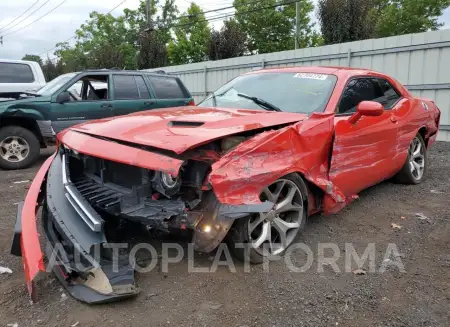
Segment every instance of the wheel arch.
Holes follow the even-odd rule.
[[[25,128],[29,130],[36,136],[40,143],[41,147],[45,147],[45,143],[36,120],[26,117],[4,116],[3,115],[0,119],[0,129],[1,127],[10,126],[19,126]]]
[[[420,134],[422,137],[424,141],[427,148],[428,148],[428,143],[429,139],[428,132],[427,128],[424,126],[419,129],[417,134]]]

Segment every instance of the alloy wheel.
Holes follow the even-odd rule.
[[[11,162],[20,162],[24,160],[28,155],[30,151],[30,147],[27,141],[23,138],[19,136],[9,136],[0,142],[0,156],[5,160]]]
[[[286,179],[281,179],[264,189],[260,197],[262,201],[270,201],[276,204],[270,212],[255,214],[249,219],[248,226],[248,230],[252,246],[255,251],[264,256],[268,255],[276,255],[281,253],[287,249],[293,242],[302,224],[304,217],[303,197],[299,188],[293,181]]]
[[[412,142],[409,149],[409,163],[412,176],[417,180],[421,180],[423,176],[425,168],[425,150],[423,145],[418,137],[415,137]]]

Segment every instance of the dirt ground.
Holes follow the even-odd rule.
[[[0,171],[0,266],[11,268],[13,274],[0,274],[0,326],[67,326],[245,326],[450,326],[450,159],[450,143],[437,143],[430,152],[428,178],[419,186],[406,186],[385,182],[363,192],[359,199],[337,215],[326,217],[319,215],[311,217],[303,234],[297,240],[310,246],[314,257],[312,268],[305,272],[291,272],[282,260],[271,263],[267,272],[263,266],[253,266],[250,273],[244,271],[242,265],[236,263],[237,274],[222,266],[216,273],[189,273],[187,260],[171,265],[168,275],[156,269],[149,273],[135,275],[142,293],[134,299],[112,304],[91,306],[75,301],[65,292],[52,274],[43,274],[37,282],[39,302],[32,304],[26,292],[21,259],[10,255],[9,251],[16,210],[15,203],[25,198],[27,183],[13,183],[32,179],[39,166],[50,152],[43,153],[41,160],[35,167],[22,171]],[[336,272],[327,265],[322,273],[318,271],[318,243],[336,243],[344,257],[345,243],[352,243],[360,256],[371,242],[376,245],[376,272],[359,275],[344,271],[344,261],[341,257],[336,263],[342,272]],[[378,271],[389,243],[395,243],[401,255],[391,259],[404,265],[405,273],[390,264],[384,273]],[[211,255],[197,255],[195,266],[211,266]],[[290,258],[301,267],[306,259],[305,252],[295,251]],[[428,219],[419,219],[415,213],[422,213]],[[401,229],[391,227],[393,223],[400,225]]]

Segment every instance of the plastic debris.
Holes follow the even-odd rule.
[[[0,265],[0,274],[4,274],[9,273],[7,274],[12,274],[12,270],[6,267],[1,267]]]
[[[71,325],[71,327],[75,327],[79,325],[79,321],[77,321],[77,322]]]
[[[423,220],[428,220],[429,218],[422,213],[416,213],[415,215],[418,219]]]
[[[400,218],[404,220],[408,219],[407,218],[406,216],[401,216]]]
[[[19,184],[28,183],[31,181],[29,180],[24,180],[20,181],[18,181],[12,182],[15,184]]]
[[[437,190],[432,189],[434,190],[430,190],[431,193],[436,194],[441,194],[445,193]]]
[[[367,273],[365,270],[361,269],[357,269],[352,272],[356,275],[366,275]]]
[[[15,324],[8,324],[5,326],[10,327],[18,327],[18,323],[13,323]]]
[[[398,230],[402,229],[402,226],[399,225],[395,223],[392,223],[391,226],[393,229],[397,229]]]

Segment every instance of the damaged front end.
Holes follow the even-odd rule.
[[[114,301],[135,296],[139,291],[135,283],[133,264],[128,255],[122,255],[111,250],[115,243],[131,243],[134,236],[121,231],[123,223],[139,226],[148,231],[192,230],[194,249],[203,252],[209,252],[215,249],[227,234],[235,219],[245,217],[251,212],[269,211],[273,204],[269,202],[247,205],[222,205],[217,199],[207,179],[212,163],[220,156],[219,152],[209,148],[197,150],[184,157],[149,150],[113,142],[68,130],[60,136],[57,152],[44,163],[33,182],[23,205],[19,209],[12,252],[23,257],[26,279],[30,294],[35,297],[33,281],[39,272],[46,270],[38,237],[36,222],[37,205],[42,205],[42,228],[47,239],[45,250],[48,261],[47,270],[51,269],[73,297],[86,303],[101,303]],[[18,239],[22,249],[17,249]]]

